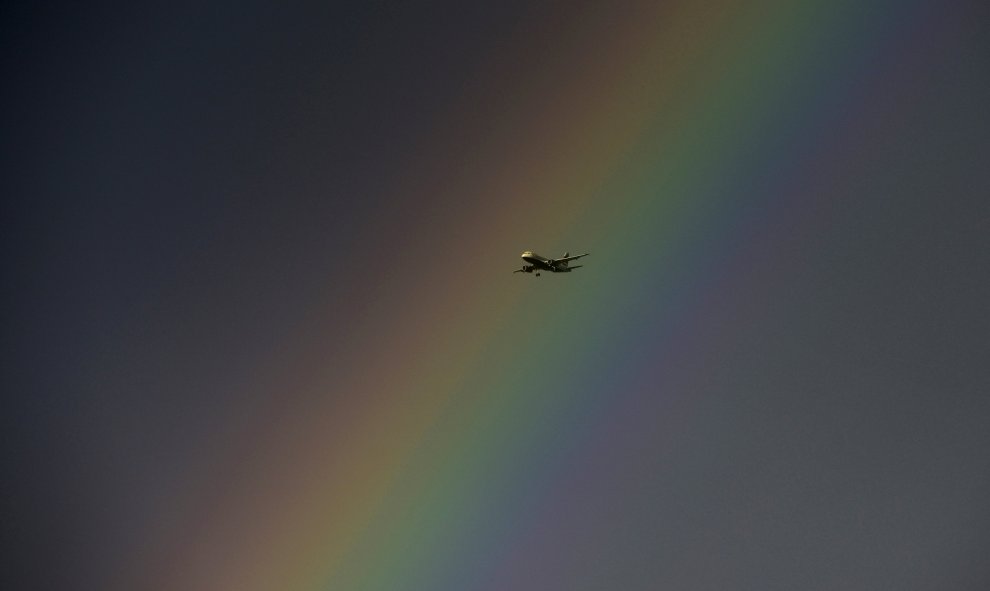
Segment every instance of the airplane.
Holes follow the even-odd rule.
[[[531,251],[526,251],[522,253],[521,257],[527,264],[520,269],[513,272],[535,273],[536,276],[540,276],[540,271],[547,271],[556,273],[561,272],[569,272],[574,269],[582,267],[584,265],[569,266],[568,262],[588,255],[589,253],[571,256],[566,251],[560,259],[547,259]]]

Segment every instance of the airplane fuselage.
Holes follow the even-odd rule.
[[[548,271],[552,273],[570,273],[572,268],[575,269],[579,267],[568,267],[568,261],[586,255],[580,255],[576,257],[571,257],[565,252],[564,258],[559,260],[550,259],[541,256],[530,250],[522,253],[522,259],[526,264],[516,272],[529,273],[534,273],[539,275],[541,271]]]
[[[529,265],[539,269],[553,272],[554,268],[548,259],[530,251],[526,251],[520,257]]]

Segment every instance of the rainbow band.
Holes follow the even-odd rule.
[[[640,4],[620,11],[602,2],[562,23],[523,26],[507,54],[493,54],[395,185],[396,210],[381,213],[366,235],[389,237],[387,275],[370,274],[344,288],[348,300],[363,302],[348,318],[320,317],[299,341],[311,344],[315,353],[295,366],[297,375],[264,375],[259,382],[293,394],[251,410],[241,429],[218,436],[220,452],[204,460],[203,476],[184,501],[176,524],[137,561],[137,569],[158,573],[162,589],[519,589],[527,582],[502,567],[522,559],[548,523],[566,523],[576,494],[588,484],[576,460],[623,439],[622,424],[648,420],[673,439],[692,402],[663,376],[666,368],[689,362],[679,350],[687,322],[719,302],[719,285],[760,252],[762,226],[806,218],[817,211],[815,187],[798,183],[827,169],[833,146],[856,117],[857,85],[867,83],[873,67],[902,42],[920,12],[906,3],[806,2]],[[531,248],[547,256],[590,251],[583,272],[541,279],[512,274],[519,251]],[[663,416],[636,417],[637,399],[668,396]],[[574,544],[608,544],[608,532],[590,542],[576,526]],[[465,257],[463,267],[436,258],[441,251]],[[316,335],[333,330],[337,349]],[[617,496],[642,494],[630,482]],[[667,454],[663,446],[642,453]]]

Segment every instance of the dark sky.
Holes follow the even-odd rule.
[[[395,205],[386,189],[402,167],[401,159],[436,123],[482,56],[524,11],[521,3],[404,5],[377,2],[247,3],[5,3],[2,9],[3,118],[4,372],[4,534],[13,553],[5,570],[21,588],[98,588],[153,509],[173,491],[168,484],[188,472],[218,421],[264,395],[231,377],[278,354],[278,340],[311,320],[313,305],[337,297],[327,277],[345,276],[361,265],[360,244],[377,239],[365,225]],[[347,317],[353,309],[340,303],[332,312]]]

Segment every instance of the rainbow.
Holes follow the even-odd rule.
[[[388,261],[386,272],[354,266],[352,277],[326,288],[334,310],[312,312],[312,322],[272,350],[272,363],[244,379],[271,393],[218,427],[214,444],[175,496],[173,511],[135,552],[131,566],[121,573],[121,589],[569,589],[583,574],[552,566],[610,541],[608,532],[573,520],[584,491],[611,477],[606,465],[620,447],[663,456],[675,446],[693,402],[677,368],[697,362],[691,354],[708,311],[726,303],[724,290],[760,273],[760,259],[777,256],[767,234],[797,240],[808,227],[828,223],[820,183],[847,148],[878,87],[874,75],[893,59],[923,15],[913,3],[714,1],[596,5],[565,15],[534,12],[451,99],[450,109],[409,157],[392,184],[395,207],[369,220],[361,259]],[[556,257],[566,250],[592,253],[581,273],[539,278],[511,274],[525,248]],[[642,493],[635,482],[615,478],[614,502]],[[574,578],[532,579],[538,559]],[[551,543],[560,549],[552,556],[533,557]],[[546,538],[561,530],[574,532],[571,540]],[[739,296],[755,300],[766,296],[755,289]]]

